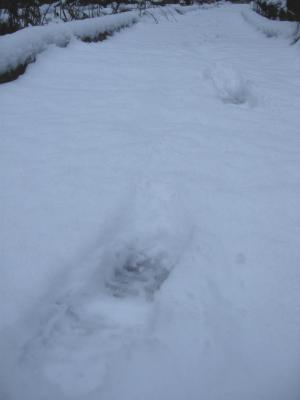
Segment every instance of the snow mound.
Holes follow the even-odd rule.
[[[230,65],[225,64],[221,63],[217,63],[214,67],[205,72],[205,74],[211,82],[215,90],[217,95],[224,103],[241,104],[248,103],[253,105],[254,99],[251,90],[250,82],[243,77],[240,72]]]
[[[111,15],[78,21],[74,21],[56,24],[51,24],[46,26],[28,27],[17,32],[0,37],[0,75],[17,68],[21,65],[27,64],[35,59],[36,55],[45,50],[50,45],[56,45],[62,47],[67,45],[73,38],[90,39],[96,38],[101,34],[107,33],[110,34],[120,29],[130,25],[138,20],[138,13],[132,11],[119,14]]]
[[[297,22],[283,21],[271,20],[260,15],[255,12],[249,8],[242,10],[241,14],[245,21],[254,27],[259,31],[263,33],[268,37],[274,37],[293,38],[296,34],[298,29]]]

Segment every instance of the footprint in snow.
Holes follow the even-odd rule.
[[[223,63],[219,62],[209,69],[205,71],[204,75],[211,83],[218,97],[225,103],[229,103],[239,105],[247,103],[252,106],[255,105],[255,100],[253,95],[250,81],[245,79],[243,75],[240,72],[230,65]]]
[[[135,297],[139,296],[144,297],[149,300],[153,299],[156,291],[159,290],[164,281],[166,280],[172,268],[172,265],[168,265],[164,259],[160,257],[149,257],[145,252],[138,252],[136,253],[128,254],[112,271],[105,284],[113,296],[118,297]]]
[[[115,355],[127,348],[147,332],[152,313],[152,304],[155,296],[169,275],[174,265],[174,261],[160,248],[144,249],[138,249],[134,246],[123,245],[120,249],[107,252],[97,256],[93,263],[80,269],[69,278],[70,284],[62,290],[61,294],[56,297],[50,306],[44,307],[40,316],[40,327],[38,333],[24,346],[22,356],[22,366],[40,380],[42,389],[50,384],[55,386],[62,394],[55,396],[59,399],[70,396],[85,395],[103,385],[109,364]],[[33,395],[37,396],[38,387],[35,386]],[[26,384],[26,390],[30,390],[31,385]]]

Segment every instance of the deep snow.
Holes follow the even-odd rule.
[[[35,59],[37,55],[48,48],[48,46],[53,45],[64,47],[68,45],[70,41],[76,38],[89,39],[95,39],[100,33],[112,33],[117,30],[131,25],[138,20],[138,11],[133,11],[108,16],[67,22],[53,23],[43,26],[31,26],[18,31],[12,34],[4,35],[0,37],[0,75],[16,68],[21,65],[30,62]]]
[[[177,16],[177,20],[144,21],[102,43],[90,44],[74,41],[66,48],[49,47],[19,80],[0,86],[1,175],[0,400],[121,400],[184,400],[298,400],[300,361],[300,148],[299,127],[300,59],[299,48],[280,38],[266,38],[240,15],[246,6],[229,5]]]
[[[130,26],[141,19],[152,19],[157,23],[162,16],[173,21],[177,21],[177,13],[182,15],[197,9],[211,7],[211,5],[194,5],[185,7],[178,5],[171,5],[167,7],[155,7],[150,9],[142,10],[135,9],[131,11],[87,19],[65,22],[54,22],[41,26],[30,26],[11,34],[0,36],[0,76],[17,68],[25,64],[26,65],[35,60],[37,55],[48,49],[49,46],[54,45],[61,47],[66,47],[73,39],[80,39],[84,41],[99,41],[100,34],[111,35],[122,29]]]

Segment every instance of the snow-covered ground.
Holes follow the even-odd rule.
[[[228,5],[161,20],[157,25],[150,17],[104,42],[88,44],[73,40],[67,48],[51,47],[38,58],[18,80],[0,87],[1,268],[0,291],[0,400],[154,400],[298,400],[300,393],[300,141],[299,131],[300,87],[300,47],[290,45],[287,39],[266,37],[245,21],[240,12],[248,7]]]
[[[50,45],[54,45],[62,47],[66,47],[71,41],[77,38],[94,40],[99,34],[108,33],[112,33],[123,28],[131,25],[138,20],[138,15],[137,11],[133,11],[124,13],[76,21],[72,21],[64,23],[52,23],[45,26],[38,26],[28,27],[11,34],[0,37],[0,75],[29,62],[35,59],[38,54],[47,49]]]
[[[136,9],[131,11],[88,19],[56,23],[51,23],[41,26],[30,26],[11,34],[0,36],[0,82],[2,76],[14,70],[35,60],[37,55],[48,49],[49,46],[54,45],[61,47],[66,47],[72,40],[79,39],[86,41],[96,41],[103,40],[103,37],[114,34],[122,29],[130,26],[141,19],[152,19],[157,23],[162,17],[172,21],[177,21],[176,15],[180,14],[182,15],[194,11],[200,7],[204,9],[213,5],[205,5],[201,6],[197,5],[187,6],[171,5],[167,7],[155,7],[140,11]]]

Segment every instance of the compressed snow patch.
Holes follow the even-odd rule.
[[[238,70],[237,70],[230,65],[222,63],[217,63],[210,69],[204,72],[205,74],[211,82],[215,90],[217,95],[224,103],[241,104],[247,103],[252,104],[254,100],[253,96],[251,92],[251,87],[250,82],[245,79]]]
[[[40,381],[45,381],[49,385],[54,385],[61,394],[68,396],[86,395],[104,384],[109,363],[120,351],[133,343],[148,331],[153,312],[154,296],[170,273],[175,263],[174,259],[155,242],[151,242],[148,247],[137,246],[137,240],[132,240],[132,246],[120,239],[120,245],[113,244],[107,248],[102,248],[88,260],[65,277],[68,283],[57,293],[53,295],[39,312],[39,329],[23,347],[21,359],[24,370],[33,371],[38,376]]]
[[[130,253],[119,256],[118,265],[114,268],[106,282],[106,286],[113,295],[114,296],[119,297],[146,296],[147,299],[151,299],[163,283],[167,278],[173,266],[168,264],[163,258],[158,257],[152,257],[142,252]]]

